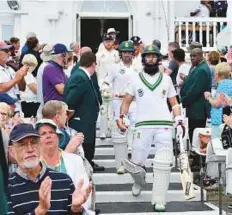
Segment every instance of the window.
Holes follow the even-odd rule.
[[[2,40],[9,40],[13,35],[14,37],[14,26],[12,25],[2,25]]]

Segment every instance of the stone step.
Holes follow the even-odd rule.
[[[102,191],[96,192],[96,199],[97,203],[101,203],[118,202],[150,202],[151,200],[152,194],[152,190],[142,191],[140,195],[138,197],[134,197],[132,194],[132,193],[131,189],[130,191]],[[172,202],[173,200],[177,201],[182,202],[186,201],[182,190],[168,190],[167,195],[167,202]],[[190,200],[191,202],[196,201],[200,201],[200,189],[195,190],[195,192],[196,197],[195,198]],[[204,199],[206,196],[206,192],[204,192]]]
[[[109,138],[104,139],[96,138],[96,143],[95,141],[96,146],[105,145],[112,145],[113,143],[112,144],[112,140],[113,139]]]
[[[133,187],[133,183],[129,183],[131,184],[106,184],[96,185],[96,190],[97,192],[106,191],[131,191],[132,185]],[[169,186],[169,190],[178,190],[182,191],[182,187],[181,183],[170,183]],[[143,190],[147,191],[151,191],[152,189],[153,184],[151,183],[147,183]]]
[[[95,161],[100,160],[113,160],[111,159],[115,160],[115,155],[111,155],[105,154],[103,155],[95,155],[94,160],[97,160]],[[148,159],[154,159],[154,154],[150,154],[148,157]]]
[[[108,215],[157,215],[162,213],[156,213],[153,212],[153,208],[150,202],[145,203],[135,202],[128,203],[122,202],[118,203],[99,203],[95,206],[101,210],[101,214]],[[196,215],[196,213],[199,215],[218,215],[217,209],[213,206],[211,204],[198,202],[189,202],[183,201],[185,202],[171,201],[173,202],[168,202],[166,205],[166,212],[165,212],[161,214],[164,215]]]
[[[132,184],[133,182],[133,180],[130,174],[128,173],[122,174],[124,175],[119,175],[115,173],[107,173],[101,172],[103,173],[98,172],[100,173],[94,173],[93,176],[95,184],[97,185],[104,184],[102,185],[113,184]],[[171,172],[170,178],[170,182],[173,183],[181,183],[180,174],[179,172]],[[153,174],[152,172],[148,172],[146,175],[146,182],[149,183],[153,183]]]

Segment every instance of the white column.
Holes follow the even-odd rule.
[[[172,1],[168,1],[168,12],[167,12],[169,20],[168,19],[169,25],[169,42],[173,42],[175,40],[174,29],[175,26],[174,25],[175,16],[174,7],[174,1],[170,0]]]
[[[21,38],[22,34],[21,36],[21,14],[14,14],[14,36]]]

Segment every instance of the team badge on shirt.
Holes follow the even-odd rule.
[[[163,89],[162,91],[162,95],[165,96],[166,94],[166,90]]]
[[[125,72],[125,69],[123,68],[119,71],[122,76]]]
[[[137,139],[140,139],[141,137],[141,133],[139,131],[137,134]]]
[[[144,94],[144,92],[142,88],[140,88],[139,90],[138,88],[138,93],[139,97],[142,97]]]

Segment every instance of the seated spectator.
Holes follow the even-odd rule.
[[[230,75],[231,69],[227,63],[219,63],[216,67],[216,74],[215,72],[216,81],[218,85],[216,91],[216,95],[212,96],[210,92],[205,92],[205,97],[212,106],[211,112],[211,116],[212,138],[220,137],[220,131],[219,126],[222,124],[223,120],[222,121],[223,113],[223,106],[225,107],[226,106],[225,101],[225,95],[227,95],[232,98],[232,87],[231,89],[232,84],[232,80],[229,79]]]
[[[92,187],[91,182],[86,189],[82,188],[83,184],[83,180],[75,187],[70,177],[66,174],[62,173],[58,173],[42,165],[39,160],[40,152],[40,134],[29,124],[21,124],[16,126],[15,126],[10,135],[10,150],[18,164],[16,172],[11,175],[9,179],[9,191],[8,200],[9,214],[21,215],[24,214],[49,214],[53,211],[62,211],[62,214],[68,214],[82,212],[82,205],[87,199]],[[53,133],[49,131],[50,135],[55,135],[53,130]],[[41,135],[46,137],[47,135]]]
[[[82,158],[79,156],[74,154],[68,153],[59,149],[59,139],[63,139],[63,135],[60,131],[57,126],[52,120],[48,119],[43,119],[38,121],[35,125],[36,130],[37,130],[41,137],[40,139],[41,159],[42,165],[56,171],[65,173],[69,175],[75,184],[80,182],[82,178],[84,181],[84,187],[87,187],[89,184],[89,179],[84,166]],[[91,209],[92,202],[91,201],[91,196],[89,196],[87,203],[83,205],[87,209]]]
[[[77,153],[79,150],[81,148],[81,152],[83,155],[83,147],[78,147],[83,143],[84,137],[83,133],[77,133],[77,131],[65,125],[70,117],[73,115],[74,111],[68,109],[68,106],[63,102],[55,100],[49,100],[44,106],[42,110],[43,119],[44,118],[53,120],[56,125],[57,125],[59,129],[63,134],[64,138],[60,139],[59,143],[59,147],[67,152],[73,153]]]

